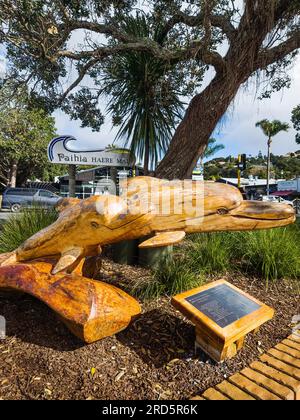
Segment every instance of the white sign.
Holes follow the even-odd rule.
[[[75,142],[77,141],[75,137],[71,136],[61,136],[53,139],[48,146],[48,158],[51,163],[60,164],[66,164],[100,166],[123,167],[128,167],[132,166],[132,162],[130,158],[129,152],[123,151],[114,151],[114,149],[90,150],[76,150]]]
[[[290,181],[279,181],[278,184],[278,191],[297,191],[298,185],[298,184],[297,180],[294,180]]]
[[[192,180],[195,181],[204,181],[204,176],[202,175],[192,175]]]

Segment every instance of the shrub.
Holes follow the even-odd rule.
[[[239,232],[229,232],[191,235],[180,247],[175,248],[174,255],[168,259],[162,261],[158,269],[154,271],[153,279],[134,286],[134,293],[143,298],[153,298],[163,294],[173,295],[204,284],[209,276],[220,276],[227,272],[240,272],[253,275],[265,281],[267,288],[270,281],[275,281],[283,278],[290,279],[300,279],[300,232],[299,223],[285,228],[261,231]]]
[[[0,253],[11,252],[17,248],[26,240],[37,232],[53,223],[57,218],[57,212],[53,209],[47,209],[39,207],[38,208],[26,209],[20,214],[13,215],[1,226],[0,237]]]
[[[233,252],[240,262],[243,271],[253,274],[265,280],[267,284],[272,281],[284,278],[294,279],[300,277],[300,257],[299,230],[296,226],[282,229],[275,229],[266,231],[246,232],[237,236],[237,245]]]
[[[215,273],[215,272],[222,273],[226,272],[230,267],[231,247],[232,241],[230,233],[214,233],[210,234],[198,234],[192,236],[188,239],[185,254],[186,252],[186,263],[194,273],[208,274]]]
[[[204,283],[204,279],[201,275],[194,272],[190,269],[185,258],[181,258],[177,255],[170,256],[172,257],[162,259],[159,264],[157,269],[155,269],[151,278],[141,282],[136,282],[134,286],[131,289],[131,293],[145,300],[156,298],[162,295],[172,296],[187,290],[200,286]]]
[[[222,274],[226,271],[240,271],[255,275],[268,282],[272,280],[276,280],[284,278],[294,279],[300,277],[300,246],[299,239],[300,235],[299,224],[285,228],[257,231],[243,232],[219,233],[200,235],[190,239],[194,243],[188,248],[194,252],[188,251],[188,255],[194,272],[206,274]]]

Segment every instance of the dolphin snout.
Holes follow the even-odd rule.
[[[289,219],[295,219],[295,212],[292,206],[284,204],[276,203],[271,203],[255,201],[244,201],[239,207],[231,212],[232,216],[238,217],[247,218],[265,221],[270,220],[279,221]]]

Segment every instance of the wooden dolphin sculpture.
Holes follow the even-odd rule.
[[[265,229],[289,225],[295,221],[295,213],[292,207],[287,205],[244,200],[238,189],[225,184],[209,182],[177,181],[169,181],[146,177],[131,178],[121,186],[122,192],[121,196],[95,196],[85,200],[65,199],[59,203],[60,215],[55,223],[31,237],[1,264],[6,265],[33,260],[40,257],[59,256],[59,260],[53,269],[52,275],[64,271],[71,272],[84,257],[99,254],[102,246],[122,241],[152,236],[140,245],[141,248],[166,246],[180,242],[187,233],[223,231],[235,231]]]

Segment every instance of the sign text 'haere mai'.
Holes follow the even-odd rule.
[[[76,138],[72,136],[61,136],[53,139],[48,146],[48,158],[51,163],[61,164],[90,165],[106,166],[119,167],[125,167],[132,166],[133,162],[128,151],[121,149],[113,149],[87,150],[81,150],[76,148]]]

